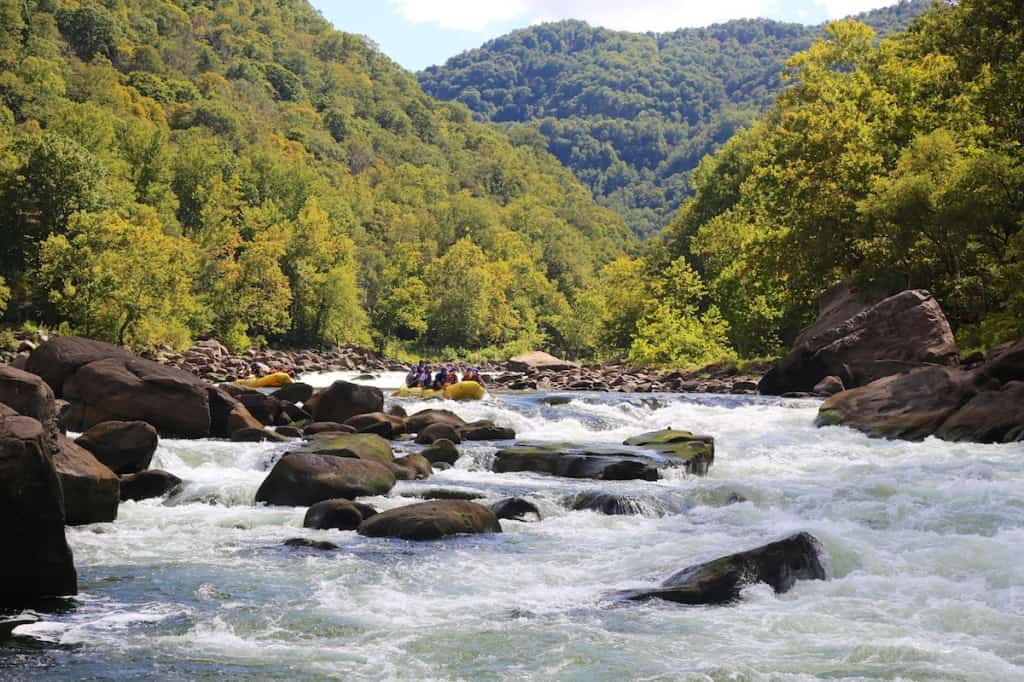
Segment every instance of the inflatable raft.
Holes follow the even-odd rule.
[[[277,372],[260,377],[253,376],[243,379],[239,379],[234,383],[251,388],[274,388],[283,386],[292,383],[293,381],[290,375],[284,372]]]
[[[486,392],[482,385],[474,381],[463,381],[448,386],[441,390],[428,389],[415,387],[409,388],[404,386],[398,389],[393,395],[397,397],[410,397],[427,399],[432,398],[441,398],[460,401],[471,400],[482,400]]]

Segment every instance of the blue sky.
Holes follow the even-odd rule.
[[[620,30],[666,32],[682,27],[702,26],[735,18],[762,17],[812,24],[892,4],[897,0],[489,0],[312,0],[313,4],[340,30],[367,35],[379,45],[382,51],[410,70],[418,70],[430,65],[442,63],[448,58],[512,30],[540,22],[572,18],[585,20],[592,24]]]

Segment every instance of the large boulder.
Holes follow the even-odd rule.
[[[67,336],[51,339],[32,352],[26,365],[27,370],[42,377],[57,396],[73,404],[68,424],[74,429],[83,430],[105,421],[144,421],[154,426],[161,435],[195,438],[229,435],[230,415],[235,412],[235,421],[254,421],[250,416],[244,420],[245,408],[228,396],[210,386],[189,372],[138,357],[114,345],[88,339]],[[215,391],[219,397],[218,404],[212,404]]]
[[[799,533],[781,540],[750,550],[718,558],[708,562],[689,567],[671,576],[657,589],[618,593],[617,597],[633,600],[644,600],[655,598],[691,605],[723,604],[735,601],[744,587],[756,583],[768,583],[776,593],[785,593],[799,580],[828,580],[828,572],[819,542],[809,533]]]
[[[352,499],[363,496],[385,495],[396,483],[395,476],[387,466],[378,462],[339,456],[299,453],[289,453],[282,457],[275,465],[256,493],[256,503],[265,502],[272,505],[293,506],[309,506],[324,500],[339,498]]]
[[[148,469],[158,444],[158,435],[156,429],[150,424],[140,421],[109,421],[95,425],[75,440],[76,444],[91,452],[98,460],[119,475],[137,473]]]
[[[580,492],[567,500],[569,508],[576,511],[588,510],[607,515],[642,515],[645,510],[640,500],[628,496],[597,490]]]
[[[311,385],[301,382],[293,382],[282,387],[274,391],[271,395],[275,398],[284,402],[297,403],[304,403],[310,399],[314,393],[314,389]]]
[[[344,423],[359,433],[370,433],[379,435],[386,438],[393,438],[404,434],[406,429],[405,421],[402,417],[380,412],[376,412],[353,416]]]
[[[245,429],[263,429],[263,423],[256,419],[240,401],[222,388],[209,386],[208,393],[211,420],[210,435],[215,437],[228,438],[238,431]]]
[[[54,464],[61,482],[64,498],[67,525],[82,525],[116,520],[120,497],[119,480],[116,474],[94,457],[92,453],[61,435],[57,435],[58,447],[54,457]]]
[[[344,423],[353,416],[370,413],[383,412],[384,400],[382,391],[378,388],[360,385],[343,381],[336,381],[330,386],[316,394],[305,403],[305,408],[313,417],[315,421],[330,421]]]
[[[40,598],[77,594],[77,577],[72,554],[65,537],[65,518],[61,486],[52,458],[55,443],[51,433],[36,419],[18,414],[6,405],[0,405],[0,545],[4,558],[0,563],[0,609],[27,607]]]
[[[305,446],[292,452],[297,452],[374,461],[389,466],[394,460],[393,451],[389,442],[377,434],[359,434],[337,433],[328,432],[314,435]]]
[[[990,443],[1002,443],[1015,442],[1024,440],[1024,381],[1011,381],[997,390],[984,391],[977,394],[945,420],[937,430],[935,435],[945,440]]]
[[[448,424],[442,423],[434,423],[420,430],[416,437],[415,442],[418,444],[429,445],[439,440],[446,440],[457,444],[461,442],[461,437],[459,431]]]
[[[429,478],[433,472],[431,463],[423,454],[413,453],[399,458],[396,458],[390,468],[398,480],[421,480]]]
[[[458,431],[467,426],[467,422],[450,410],[442,409],[425,409],[406,418],[406,426],[407,432],[417,434],[423,430],[435,424],[444,424]]]
[[[846,388],[860,387],[878,379],[925,365],[957,366],[959,359],[958,349],[949,323],[935,299],[924,290],[908,290],[882,300],[857,312],[845,320],[837,321],[843,313],[858,310],[857,305],[826,308],[823,312],[824,317],[800,336],[792,351],[768,371],[759,384],[759,391],[764,394],[777,395],[800,392],[811,393],[825,377],[836,376]]]
[[[491,509],[474,502],[463,500],[438,500],[409,505],[382,512],[363,522],[358,530],[359,534],[371,537],[389,537],[420,541],[437,539],[456,534],[501,533],[500,523]]]
[[[35,419],[48,428],[56,417],[56,410],[53,391],[40,376],[8,366],[1,366],[0,371],[0,402],[10,407],[18,414]]]
[[[318,529],[357,530],[366,517],[367,518],[375,514],[372,508],[346,499],[329,499],[317,503],[309,507],[302,523],[305,528]]]
[[[577,368],[578,364],[558,358],[545,352],[539,351],[535,351],[515,356],[508,360],[508,368],[512,371],[524,372],[546,370],[555,371],[559,371]]]
[[[427,459],[430,464],[435,464],[441,462],[454,466],[460,455],[458,450],[452,441],[445,439],[440,439],[434,441],[431,445],[423,450],[420,454]]]
[[[975,396],[977,389],[973,376],[953,368],[932,366],[918,368],[904,374],[886,377],[864,386],[838,393],[825,401],[819,409],[818,422],[820,426],[843,425],[858,429],[874,436],[918,440],[933,434],[961,407]]]
[[[613,449],[585,448],[568,445],[546,445],[521,445],[499,450],[495,455],[491,470],[498,473],[529,472],[573,478],[582,478],[604,480],[628,480],[637,479],[653,481],[660,478],[658,462],[629,451],[617,451]]]

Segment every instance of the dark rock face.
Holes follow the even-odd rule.
[[[569,500],[569,508],[576,511],[589,510],[608,515],[642,515],[644,511],[642,504],[636,499],[603,491],[587,491],[578,494]]]
[[[313,387],[308,384],[300,382],[293,382],[282,387],[274,391],[271,395],[275,398],[282,401],[294,403],[304,403],[310,399],[314,392]]]
[[[380,389],[355,384],[343,381],[336,381],[331,386],[316,394],[305,403],[305,408],[313,417],[315,421],[330,421],[344,423],[353,416],[370,413],[382,412],[384,403],[383,394]]]
[[[314,422],[303,428],[303,435],[314,435],[320,433],[334,432],[345,433],[355,433],[355,428],[335,422]]]
[[[531,502],[520,497],[512,497],[500,500],[491,504],[490,507],[499,520],[513,520],[523,522],[542,520],[542,516],[536,505]]]
[[[625,480],[638,479],[654,481],[660,478],[657,463],[629,452],[605,451],[553,445],[523,445],[500,450],[496,453],[492,470],[499,473],[518,472],[525,471],[572,478],[586,478],[602,480]]]
[[[137,501],[164,496],[175,490],[183,482],[180,478],[166,471],[158,469],[153,469],[134,474],[125,475],[120,478],[120,497],[122,501]]]
[[[842,321],[837,321],[841,311],[853,311],[857,306],[829,308],[821,320],[803,333],[791,353],[776,364],[761,380],[758,388],[762,394],[778,395],[797,392],[813,392],[816,385],[828,376],[835,376],[848,388],[862,386],[878,379],[924,365],[956,366],[959,360],[958,351],[950,326],[938,304],[927,291],[912,290],[899,293],[862,310]]]
[[[405,433],[406,426],[403,418],[381,412],[377,412],[354,416],[346,421],[346,425],[352,427],[357,433],[373,433],[386,438],[393,438]]]
[[[406,419],[406,424],[407,432],[417,434],[426,428],[434,424],[446,424],[457,431],[468,425],[463,419],[451,411],[443,409],[427,409],[416,413]]]
[[[110,421],[94,425],[74,442],[89,451],[102,463],[119,475],[135,473],[147,470],[158,445],[158,436],[155,428],[146,422],[136,421]]]
[[[299,548],[303,548],[314,549],[324,551],[330,551],[339,549],[339,546],[333,543],[325,541],[317,541],[306,538],[290,538],[281,543],[285,546]]]
[[[461,438],[458,430],[447,424],[441,423],[434,423],[420,430],[415,440],[417,444],[429,445],[438,440],[447,440],[453,443],[457,444],[461,442]]]
[[[262,428],[244,428],[236,430],[231,435],[230,440],[234,442],[264,442],[269,441],[284,442],[289,441],[287,437],[276,432],[260,427]]]
[[[8,406],[20,415],[35,419],[48,427],[56,416],[56,410],[53,393],[49,386],[37,375],[7,366],[2,366],[0,370],[0,402]]]
[[[61,434],[57,436],[58,447],[54,457],[54,464],[59,477],[64,495],[64,505],[67,525],[82,525],[116,520],[120,497],[119,480],[116,474],[98,460],[88,451]]]
[[[245,412],[243,407],[225,394],[218,405],[211,404],[211,391],[218,391],[190,373],[135,356],[116,346],[78,337],[58,337],[47,342],[32,352],[26,365],[27,370],[42,377],[57,396],[73,404],[68,424],[74,429],[86,429],[105,421],[144,421],[154,426],[160,434],[190,438],[229,435],[227,427],[229,413],[236,407]]]
[[[210,386],[208,390],[211,418],[211,436],[225,438],[242,429],[261,429],[264,425],[253,416],[240,401],[223,389]]]
[[[13,409],[0,404],[0,544],[4,558],[0,563],[0,608],[17,608],[30,605],[36,600],[45,597],[77,594],[77,576],[71,551],[65,538],[65,518],[61,486],[51,457],[55,443],[45,427],[36,419],[16,414]]]
[[[494,533],[501,532],[501,527],[494,513],[485,506],[467,500],[441,500],[414,504],[382,512],[364,522],[358,529],[359,534],[372,537],[389,537],[421,541],[438,539],[455,534]]]
[[[736,601],[743,587],[756,583],[767,583],[778,593],[785,593],[799,580],[827,580],[828,576],[820,545],[814,537],[807,533],[799,533],[783,539],[754,549],[723,557],[687,568],[671,576],[658,589],[618,593],[617,597],[632,600],[643,600],[658,598],[684,604],[724,604]]]
[[[830,396],[843,391],[845,388],[841,379],[835,376],[827,376],[815,385],[813,391],[816,395],[825,396]]]
[[[357,505],[350,500],[342,499],[330,499],[314,504],[308,509],[304,519],[303,526],[307,528],[320,529],[356,530],[364,520],[363,513]]]
[[[373,434],[323,433],[313,436],[307,444],[295,452],[334,456],[344,458],[352,458],[378,462],[385,465],[393,464],[394,458],[392,449],[388,441],[378,435]]]
[[[672,460],[677,464],[685,467],[689,474],[705,476],[714,459],[715,444],[713,437],[705,435],[695,435],[688,431],[667,429],[639,435],[625,440],[624,445],[648,448]]]
[[[513,429],[505,427],[500,427],[491,422],[474,422],[463,428],[460,433],[462,439],[468,441],[485,441],[514,440],[517,436]]]
[[[281,458],[275,465],[256,493],[256,503],[265,502],[272,505],[293,506],[310,506],[324,500],[339,498],[352,499],[362,496],[384,495],[396,484],[395,476],[386,465],[373,461],[327,455],[291,453]]]
[[[998,390],[980,392],[947,419],[936,432],[937,437],[952,441],[967,441],[989,443],[1006,443],[1024,440],[1024,381],[1011,381]]]
[[[445,439],[438,439],[420,453],[424,457],[433,465],[442,462],[453,465],[458,459],[460,455],[455,445],[452,441]]]

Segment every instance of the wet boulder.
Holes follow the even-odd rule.
[[[390,468],[398,480],[421,480],[429,478],[432,473],[431,463],[422,454],[414,453],[395,459]]]
[[[84,525],[93,523],[110,522],[116,519],[120,499],[119,480],[115,473],[95,458],[92,453],[59,434],[57,438],[58,446],[54,456],[54,463],[63,491],[67,525]]]
[[[460,435],[463,441],[487,441],[514,440],[516,437],[516,432],[510,428],[498,426],[487,420],[474,422],[467,425],[460,430]]]
[[[501,527],[494,513],[485,506],[467,500],[439,500],[413,504],[385,511],[363,522],[358,530],[359,534],[371,537],[388,537],[419,541],[434,540],[458,534],[501,533]]]
[[[816,384],[813,389],[814,394],[827,397],[843,391],[845,387],[842,381],[839,377],[829,375]]]
[[[158,469],[152,469],[137,473],[120,476],[120,501],[137,501],[166,496],[176,489],[183,483],[180,478],[169,472]]]
[[[254,443],[259,442],[288,442],[288,437],[275,431],[260,426],[260,428],[243,428],[235,431],[231,434],[230,441],[235,442]]]
[[[828,580],[827,565],[819,542],[810,534],[802,532],[757,548],[718,558],[708,562],[689,567],[671,576],[656,589],[624,592],[614,595],[618,598],[638,601],[656,598],[684,604],[699,605],[728,604],[738,599],[743,588],[754,583],[767,583],[779,594],[789,591],[797,580]]]
[[[585,478],[601,480],[628,480],[637,479],[653,481],[660,478],[658,463],[648,458],[629,452],[598,448],[582,448],[569,445],[521,445],[499,450],[495,455],[491,469],[497,473],[530,472],[572,478]]]
[[[314,389],[311,385],[301,382],[293,382],[275,390],[271,395],[278,400],[297,404],[304,403],[310,399],[314,393]]]
[[[344,423],[355,415],[383,412],[384,403],[383,394],[380,389],[337,380],[330,386],[311,397],[305,404],[305,408],[313,417],[315,421],[330,421]]]
[[[845,306],[846,296],[832,289],[821,303],[820,320],[799,337],[792,351],[765,374],[759,385],[761,394],[780,395],[799,392],[812,393],[819,382],[829,376],[838,377],[846,388],[863,386],[881,378],[926,365],[957,366],[959,353],[950,325],[935,299],[925,290],[904,291],[862,308]],[[853,312],[852,316],[840,320],[846,312]]]
[[[417,434],[428,427],[435,424],[444,424],[452,428],[457,431],[466,426],[467,422],[450,410],[442,409],[427,409],[416,413],[406,419],[406,424],[407,432]]]
[[[0,549],[5,558],[0,563],[0,609],[24,607],[43,597],[77,594],[77,577],[72,554],[65,537],[65,518],[61,486],[52,458],[56,444],[52,434],[36,419],[18,414],[6,405],[0,405]]]
[[[346,458],[352,458],[378,462],[385,465],[390,465],[394,460],[393,451],[388,441],[378,435],[374,434],[322,433],[313,436],[302,448],[293,452],[311,453]]]
[[[102,463],[119,475],[135,473],[148,469],[158,445],[158,435],[156,429],[150,424],[140,421],[109,421],[95,425],[75,440],[75,443],[89,451]]]
[[[378,462],[348,457],[303,453],[289,453],[282,457],[274,466],[257,491],[255,500],[273,505],[290,506],[310,506],[324,500],[339,498],[352,499],[365,496],[384,495],[396,484],[395,476],[387,466]]]
[[[603,491],[584,491],[570,498],[567,506],[574,511],[588,510],[607,515],[643,515],[645,510],[641,501],[634,498]]]
[[[860,387],[839,393],[829,398],[820,406],[817,420],[818,426],[843,425],[860,430],[872,436],[913,440],[921,440],[933,434],[962,406],[968,403],[977,393],[977,386],[972,375],[953,368],[930,366],[915,369],[904,374],[890,376]]]
[[[429,445],[438,440],[444,439],[456,444],[461,442],[460,432],[448,424],[438,423],[430,425],[419,431],[415,441],[418,444]]]
[[[951,441],[965,441],[987,443],[1010,443],[1024,440],[1024,381],[1010,381],[998,389],[979,392],[947,418],[937,430],[935,434],[940,438]]]
[[[328,499],[310,506],[304,518],[303,524],[304,528],[319,529],[356,530],[364,520],[364,507],[373,510],[366,505],[358,504],[346,499]],[[367,518],[373,515],[368,513]]]
[[[259,429],[263,428],[263,423],[256,419],[240,401],[222,388],[210,386],[208,391],[211,419],[210,435],[215,437],[228,438],[237,431],[244,429]]]
[[[713,437],[705,435],[695,435],[688,431],[666,429],[636,436],[625,440],[623,444],[652,450],[669,459],[672,464],[683,466],[692,475],[705,476],[714,460],[715,443]]]
[[[543,518],[540,511],[535,504],[521,497],[512,497],[502,499],[488,505],[498,520],[513,520],[522,522],[539,521]]]
[[[542,351],[535,351],[511,357],[507,362],[509,370],[517,372],[561,371],[579,368],[577,363],[561,359]]]
[[[393,438],[404,434],[406,428],[404,419],[400,417],[381,412],[353,416],[344,423],[353,428],[358,433],[371,433],[379,435],[385,438]]]
[[[332,551],[340,548],[337,544],[326,541],[318,541],[306,538],[290,538],[285,540],[282,544],[287,547],[313,549],[323,551]]]
[[[458,459],[460,455],[456,446],[451,440],[441,438],[435,441],[420,453],[424,457],[433,465],[441,462],[453,465]]]

